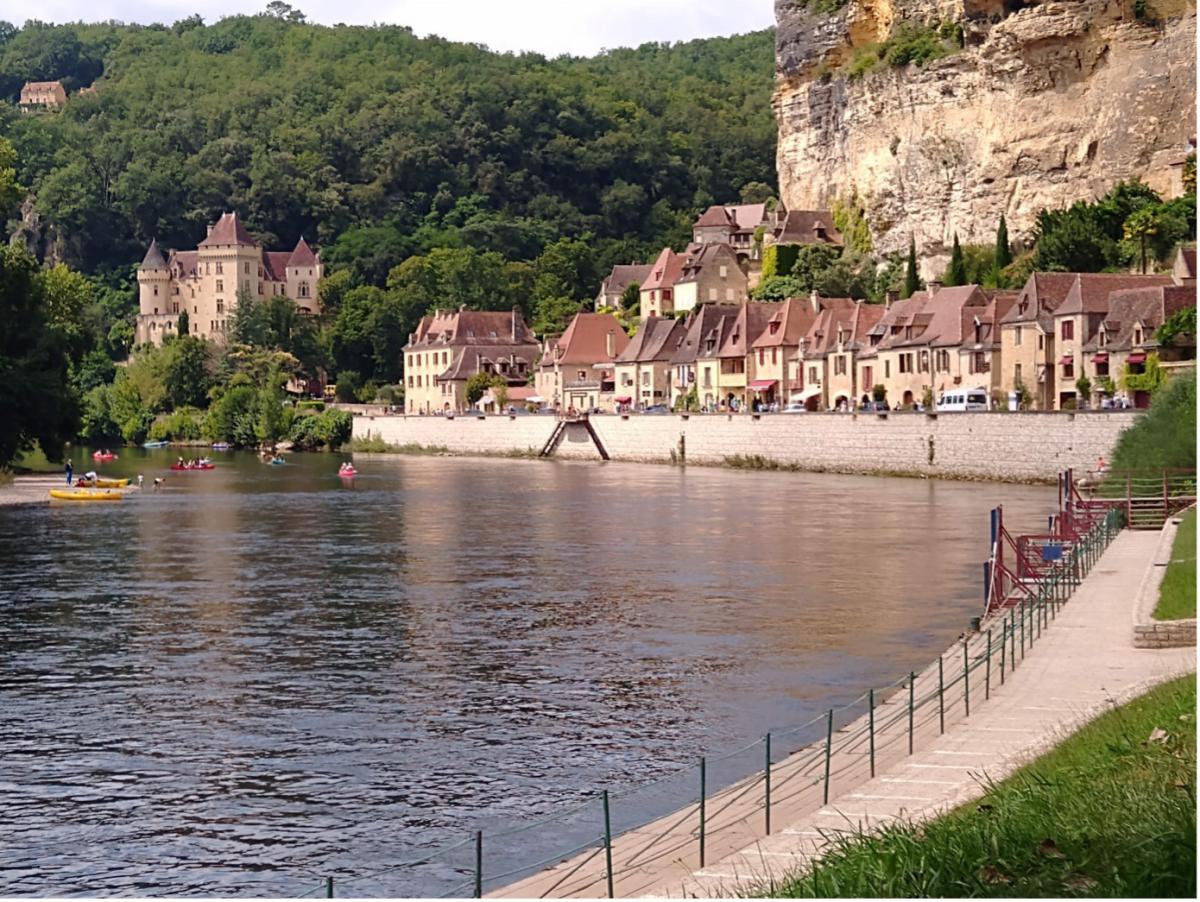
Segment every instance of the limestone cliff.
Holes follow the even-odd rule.
[[[856,192],[863,203],[878,251],[904,250],[913,234],[928,271],[942,261],[956,231],[963,242],[991,243],[1000,213],[1005,214],[1013,240],[1028,239],[1038,210],[1098,196],[1119,180],[1137,176],[1169,195],[1196,127],[1195,0],[1150,0],[1141,20],[1133,15],[1134,0],[1063,0],[1043,3],[1011,0],[776,0],[778,160],[781,195],[787,206],[819,209]],[[878,65],[859,78],[848,75],[849,64],[868,45],[883,41],[903,22],[961,27],[961,48],[922,67]]]

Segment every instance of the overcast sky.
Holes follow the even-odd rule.
[[[291,4],[305,13],[309,21],[323,23],[371,24],[377,22],[408,25],[419,35],[433,33],[455,40],[480,43],[497,50],[531,50],[552,56],[561,53],[592,54],[604,48],[634,46],[649,41],[670,41],[743,33],[773,25],[773,0],[297,0]],[[54,22],[115,19],[128,22],[168,24],[198,11],[209,25],[226,15],[264,10],[267,0],[21,0],[1,0],[0,17],[19,25],[30,18]]]

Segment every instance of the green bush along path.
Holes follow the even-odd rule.
[[[1153,616],[1158,620],[1168,620],[1196,618],[1196,584],[1197,580],[1196,557],[1196,509],[1192,508],[1184,514],[1174,542],[1171,558],[1160,589],[1160,597]]]

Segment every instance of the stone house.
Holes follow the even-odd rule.
[[[511,388],[527,386],[540,348],[517,307],[508,312],[475,311],[462,308],[457,311],[438,311],[423,317],[404,348],[405,412],[409,414],[459,413],[467,409],[466,382],[476,373],[489,373],[504,379]]]
[[[22,112],[30,112],[48,110],[59,110],[67,104],[67,93],[60,81],[56,81],[28,82],[21,89],[19,100],[19,107]]]
[[[674,313],[674,295],[675,285],[682,273],[686,259],[686,254],[678,254],[668,247],[663,249],[650,268],[650,272],[640,284],[640,317],[645,318],[652,316],[668,316]]]
[[[1071,345],[1063,344],[1059,364],[1059,410],[1077,404],[1096,406],[1107,396],[1124,396],[1134,407],[1147,407],[1150,399],[1147,392],[1125,389],[1121,381],[1126,374],[1143,374],[1149,355],[1157,354],[1165,363],[1195,357],[1194,338],[1188,346],[1159,347],[1156,331],[1174,312],[1196,304],[1195,290],[1190,287],[1168,284],[1127,288],[1115,288],[1104,299],[1102,312],[1095,312],[1099,305],[1081,292],[1082,299],[1073,295],[1061,307],[1055,319],[1059,336],[1064,323],[1069,323],[1076,339]],[[1086,397],[1079,389],[1079,377],[1086,377],[1090,384]],[[1113,392],[1105,391],[1105,385],[1111,380]],[[1065,375],[1069,357],[1070,377]]]
[[[775,302],[747,301],[741,305],[736,316],[729,322],[723,321],[705,337],[697,356],[697,376],[701,383],[700,394],[706,397],[711,390],[716,409],[745,411],[752,396],[749,386],[756,378],[756,356],[750,353],[751,344],[766,330],[768,323],[780,305]]]
[[[672,318],[653,317],[642,322],[637,332],[625,348],[614,360],[615,385],[613,403],[618,407],[630,405],[637,409],[644,409],[654,405],[671,403],[670,388],[672,369],[672,359],[688,330],[683,321]]]
[[[808,298],[790,298],[777,304],[763,330],[751,344],[750,353],[753,358],[754,379],[747,385],[753,400],[757,399],[764,404],[784,404],[787,398],[789,362],[794,358],[804,338],[817,318],[833,299],[821,298],[814,290]]]
[[[1051,405],[1044,409],[1060,410],[1074,406],[1077,402],[1076,378],[1083,373],[1081,348],[1093,338],[1108,313],[1110,294],[1127,289],[1171,285],[1173,280],[1168,276],[1150,276],[1119,274],[1072,274],[1072,281],[1061,303],[1056,306],[1052,314],[1053,355],[1047,362],[1047,367],[1052,373],[1054,392],[1049,398]]]
[[[691,311],[703,303],[740,303],[748,299],[748,279],[739,264],[739,259],[733,248],[726,244],[706,244],[691,251],[685,258],[681,272],[674,285],[673,313]]]
[[[639,285],[639,301],[640,299],[640,286],[645,282],[651,271],[653,264],[618,264],[613,266],[612,271],[602,281],[595,303],[595,310],[600,311],[619,308],[622,295],[629,285],[634,284]]]
[[[680,399],[695,388],[697,403],[707,409],[715,408],[716,388],[715,369],[708,371],[709,386],[702,386],[697,374],[697,360],[707,336],[712,336],[712,351],[718,347],[725,323],[731,324],[737,316],[739,308],[733,305],[705,304],[691,311],[684,323],[684,334],[670,361],[672,371],[669,402],[673,409],[680,403]]]
[[[764,237],[764,245],[823,245],[841,247],[843,243],[843,237],[833,224],[831,211],[787,210],[780,206],[774,212]]]
[[[982,312],[975,308],[964,308],[961,332],[963,339],[958,349],[958,372],[961,377],[961,388],[986,388],[991,399],[999,400],[1004,394],[1002,383],[1003,370],[999,323],[1015,304],[1019,293],[1014,291],[985,290],[989,302]]]
[[[755,234],[760,227],[768,232],[771,222],[771,216],[765,203],[733,205],[716,205],[708,207],[693,225],[693,243],[697,245],[724,244],[732,248],[738,261],[743,265],[761,257],[761,247],[755,240]]]
[[[537,396],[554,408],[585,410],[612,405],[615,392],[614,360],[628,347],[630,339],[616,318],[608,313],[591,313],[579,312],[560,336],[550,336],[545,340],[536,375]]]
[[[946,389],[962,384],[958,347],[962,344],[964,311],[970,310],[972,315],[983,312],[989,302],[978,285],[944,288],[932,281],[927,289],[894,304],[880,320],[875,336],[877,340],[859,358],[859,383],[869,392],[876,383],[884,386],[889,404],[907,407],[924,401],[927,390],[935,398]]]
[[[325,271],[320,258],[301,237],[292,251],[264,251],[245,229],[235,213],[224,213],[214,225],[209,226],[206,238],[192,251],[169,251],[165,259],[154,239],[138,269],[139,305],[135,334],[136,343],[160,344],[165,336],[173,334],[181,312],[189,313],[189,333],[223,344],[241,291],[260,301],[283,295],[293,300],[302,315],[320,314],[317,286]]]
[[[1176,259],[1173,266],[1172,275],[1176,285],[1196,287],[1196,246],[1180,247],[1177,252]]]
[[[809,410],[836,409],[840,404],[852,408],[868,399],[871,384],[864,387],[859,384],[858,356],[863,350],[870,347],[869,334],[887,312],[887,306],[861,301],[827,298],[822,300],[823,308],[803,338],[790,363],[789,376],[789,400],[806,404]]]

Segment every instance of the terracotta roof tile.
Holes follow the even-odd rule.
[[[699,354],[706,336],[715,330],[719,332],[719,324],[725,321],[731,321],[737,317],[739,307],[731,305],[705,304],[693,311],[686,321],[686,331],[670,362],[676,364],[685,364],[694,363]]]
[[[1056,316],[1086,313],[1102,313],[1107,310],[1110,293],[1121,290],[1172,284],[1171,276],[1116,274],[1077,274],[1074,281],[1062,302],[1053,312]]]
[[[208,236],[199,243],[198,247],[227,246],[258,246],[256,242],[244,228],[235,212],[229,212],[222,215]]]
[[[604,313],[581,313],[575,316],[562,335],[551,346],[552,350],[549,359],[543,358],[542,366],[577,364],[591,365],[611,361],[622,353],[631,341],[615,317]],[[608,337],[612,334],[614,351],[611,356],[607,351]]]
[[[315,266],[317,262],[317,258],[302,236],[301,236],[286,265],[292,267],[309,266]]]
[[[669,247],[663,249],[657,259],[651,266],[651,271],[645,281],[641,283],[641,290],[658,290],[673,287],[682,272],[686,260],[685,256],[676,253]]]

